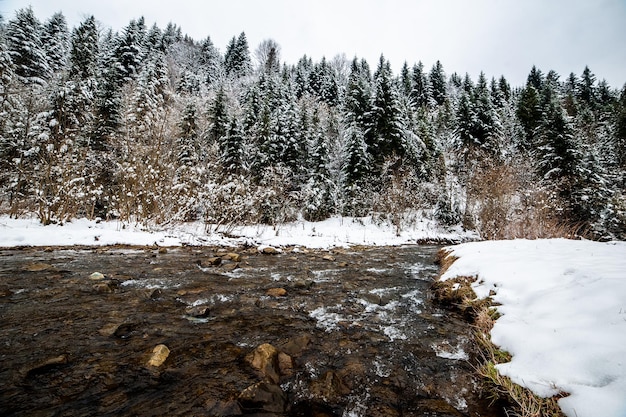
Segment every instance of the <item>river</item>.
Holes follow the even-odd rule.
[[[4,416],[219,416],[242,415],[271,416],[499,416],[486,399],[480,398],[480,385],[473,373],[470,326],[454,313],[439,308],[431,300],[429,289],[438,269],[433,262],[437,246],[341,249],[332,251],[288,251],[277,254],[261,254],[254,248],[230,249],[191,247],[161,249],[116,247],[94,248],[33,248],[0,250],[0,414]],[[273,348],[269,365],[255,366],[253,358],[260,345]],[[148,364],[160,344],[168,347],[164,363]]]

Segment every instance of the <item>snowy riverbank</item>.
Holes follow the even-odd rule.
[[[479,298],[489,297],[490,291],[494,291],[493,301],[502,305],[497,307],[502,316],[497,320],[491,332],[492,342],[513,355],[511,362],[497,365],[499,372],[541,396],[552,396],[564,391],[570,395],[559,400],[559,405],[568,417],[626,417],[626,305],[626,242],[603,243],[554,239],[476,242],[450,247],[451,255],[458,258],[443,275],[442,280],[460,276],[478,276],[473,288]]]
[[[263,225],[222,228],[209,233],[202,222],[178,224],[162,227],[148,227],[115,221],[99,222],[80,219],[68,222],[62,226],[54,225],[43,226],[35,219],[11,219],[5,216],[0,218],[0,247],[30,246],[105,245],[121,244],[136,245],[178,246],[185,245],[212,245],[235,246],[244,244],[278,246],[301,246],[311,248],[325,248],[355,245],[386,246],[409,244],[426,241],[445,242],[460,242],[477,239],[475,234],[457,229],[447,230],[440,227],[432,220],[422,219],[409,226],[405,227],[398,233],[395,227],[387,222],[373,222],[371,218],[361,218],[335,217],[316,223],[302,221],[283,224],[275,227]]]

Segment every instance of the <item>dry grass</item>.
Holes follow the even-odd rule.
[[[474,328],[474,339],[480,350],[480,357],[479,362],[476,366],[476,372],[483,378],[485,388],[494,402],[498,400],[505,400],[510,406],[505,411],[507,416],[526,417],[565,417],[556,401],[567,394],[563,394],[549,398],[538,397],[529,390],[512,382],[510,378],[500,375],[496,367],[497,364],[509,362],[512,358],[509,353],[500,349],[491,342],[490,332],[499,315],[491,299],[478,299],[471,287],[472,283],[476,281],[476,277],[459,276],[445,281],[437,280],[433,285],[435,300],[442,304],[459,310],[472,321]],[[441,268],[441,276],[456,259],[448,252],[441,250],[438,254],[437,262]]]

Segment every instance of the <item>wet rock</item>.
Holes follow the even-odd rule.
[[[205,407],[208,411],[209,415],[217,417],[237,416],[243,414],[238,402],[233,400],[231,401],[221,401],[209,400],[205,403]]]
[[[276,248],[267,246],[261,249],[260,248],[261,253],[268,255],[272,255],[279,254],[280,252],[280,250]]]
[[[153,350],[152,354],[147,364],[148,366],[155,367],[160,367],[165,361],[169,357],[170,352],[169,348],[165,344],[161,344],[156,346]]]
[[[230,263],[222,266],[223,270],[228,271],[233,271],[239,268],[239,264],[237,263]]]
[[[383,301],[380,295],[368,292],[360,294],[361,298],[369,303],[379,305],[383,305]]]
[[[222,255],[220,255],[222,259],[222,260],[235,262],[236,263],[241,262],[242,258],[240,254],[232,252]]]
[[[218,266],[222,263],[222,258],[220,257],[209,257],[211,258],[207,258],[205,262],[202,263],[203,265]]]
[[[58,355],[60,356],[50,358],[31,367],[26,370],[26,376],[29,377],[42,374],[53,370],[59,367],[68,363],[68,359],[66,355]]]
[[[99,281],[97,280],[102,280],[105,278],[104,274],[103,274],[99,272],[93,272],[89,277],[90,280]]]
[[[33,263],[28,265],[23,268],[24,271],[32,272],[51,271],[56,271],[55,267],[49,264],[45,263]]]
[[[291,356],[299,356],[308,347],[312,340],[311,335],[305,334],[292,339],[291,339],[281,346],[282,351]]]
[[[110,323],[98,330],[98,333],[103,336],[108,337],[115,335],[116,332],[121,325],[120,323]]]
[[[266,293],[268,296],[275,297],[282,297],[286,296],[287,292],[284,288],[270,288],[272,289],[268,289]]]
[[[272,383],[278,383],[281,376],[292,376],[293,372],[293,361],[290,355],[284,352],[279,351],[277,348],[270,344],[262,344],[256,348],[253,352],[246,356],[246,360],[252,367],[260,372],[262,376]]]
[[[310,390],[312,394],[319,398],[323,398],[335,400],[342,396],[350,393],[350,389],[345,385],[341,377],[335,371],[327,371],[321,378],[311,383]]]
[[[201,318],[209,317],[210,311],[209,307],[205,306],[190,306],[185,309],[185,314],[192,317]]]
[[[13,293],[9,288],[8,286],[0,286],[0,298],[5,297],[7,297],[13,295]]]
[[[249,412],[283,413],[286,407],[287,397],[280,387],[277,385],[265,382],[259,382],[245,389],[239,396],[239,401],[244,411]]]
[[[98,283],[93,285],[93,289],[97,292],[102,294],[113,293],[113,286],[108,282],[100,282]]]
[[[162,295],[162,290],[159,288],[146,288],[141,290],[140,291],[141,295],[146,299],[155,300],[161,297]]]
[[[122,323],[116,323],[107,325],[100,329],[99,332],[101,335],[110,336],[114,336],[123,339],[130,337],[135,331],[138,326],[136,323],[128,322]]]
[[[431,415],[439,417],[461,417],[464,415],[449,404],[445,400],[439,399],[425,399],[420,401],[418,411],[423,415]]]
[[[287,354],[283,352],[279,352],[277,357],[278,361],[278,367],[280,375],[283,376],[289,377],[293,375],[293,361],[291,357]]]
[[[298,280],[293,283],[294,287],[298,289],[307,290],[311,289],[315,284],[315,281],[311,280],[307,280],[301,279],[303,280]]]

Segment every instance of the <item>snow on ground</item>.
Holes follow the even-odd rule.
[[[115,221],[99,222],[82,219],[74,220],[63,225],[41,225],[37,219],[11,219],[4,215],[0,220],[0,247],[29,246],[98,245],[111,245],[115,244],[171,246],[190,245],[215,245],[234,246],[244,244],[264,246],[302,246],[310,248],[325,248],[356,245],[402,245],[424,240],[447,241],[455,242],[476,239],[476,235],[458,230],[444,230],[431,220],[424,219],[396,233],[396,228],[386,223],[375,223],[369,218],[342,218],[336,217],[317,223],[302,221],[273,226],[262,225],[254,226],[231,227],[208,233],[206,226],[202,222],[177,224],[156,228]]]
[[[559,400],[559,405],[568,417],[626,417],[626,242],[604,243],[556,239],[473,242],[450,247],[453,256],[458,257],[441,279],[448,279],[457,276],[477,276],[478,280],[472,286],[479,297],[488,297],[490,289],[495,291],[494,301],[502,305],[497,307],[502,316],[496,321],[491,333],[493,343],[512,354],[513,361],[496,366],[500,373],[541,396],[552,396],[562,391],[571,394]]]

